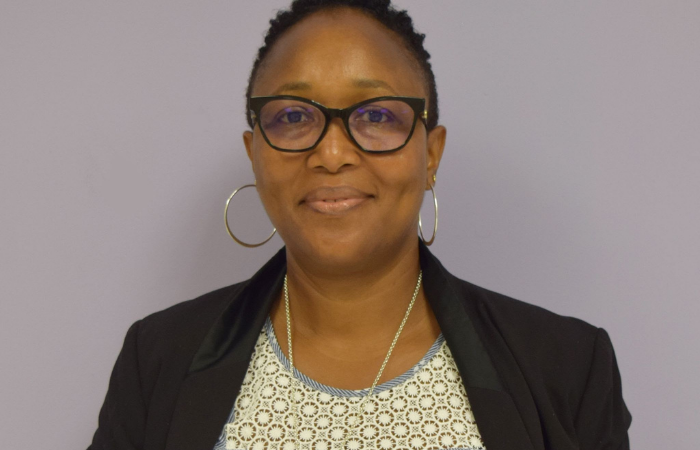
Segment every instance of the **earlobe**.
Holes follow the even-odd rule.
[[[250,131],[245,131],[242,136],[246,150],[248,156],[251,161],[253,160],[252,149],[253,133]]]
[[[253,156],[253,132],[249,131],[245,131],[242,136],[243,138],[245,149],[246,147],[246,152],[251,163],[251,167],[255,178],[257,177],[255,169],[255,162]]]
[[[426,190],[430,189],[430,186],[435,184],[436,179],[436,175],[443,153],[446,140],[446,128],[443,126],[437,126],[429,132],[427,145],[427,183]]]

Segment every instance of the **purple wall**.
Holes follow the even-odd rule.
[[[434,250],[452,272],[477,284],[606,328],[613,339],[622,373],[625,398],[634,417],[630,438],[635,449],[692,448],[699,437],[695,424],[700,402],[698,332],[700,277],[700,87],[700,1],[684,1],[486,2],[402,0],[427,38],[437,76],[443,123],[448,129],[448,143],[437,185],[441,224]],[[128,325],[147,314],[249,276],[282,244],[278,238],[257,251],[238,247],[226,235],[222,222],[223,202],[233,189],[253,179],[240,136],[244,129],[243,96],[247,74],[269,18],[287,0],[188,2],[101,2],[69,0],[61,2],[3,2],[0,6],[0,355],[0,434],[4,448],[15,450],[40,441],[60,450],[84,448],[91,438],[112,367]],[[250,239],[267,234],[268,223],[251,190],[234,207],[258,213],[237,228]]]

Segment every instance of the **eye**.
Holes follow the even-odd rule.
[[[386,120],[386,115],[379,111],[369,111],[366,113],[370,122],[381,122]]]
[[[389,109],[371,105],[358,108],[356,111],[355,120],[371,124],[376,124],[390,122],[392,122],[396,119]]]
[[[285,124],[297,124],[313,120],[312,116],[309,112],[304,110],[297,107],[292,107],[290,108],[286,108],[278,113],[277,120]]]

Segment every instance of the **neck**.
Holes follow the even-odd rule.
[[[404,316],[414,293],[420,269],[418,245],[413,241],[412,245],[408,245],[388,257],[354,271],[344,271],[341,275],[328,270],[320,270],[317,263],[306,264],[304,258],[297,258],[287,250],[287,272],[293,333],[308,339],[319,339],[342,346],[344,342],[357,344],[390,341]],[[402,335],[408,336],[432,325],[432,313],[421,288]],[[271,313],[278,318],[285,315],[283,299],[279,300]]]

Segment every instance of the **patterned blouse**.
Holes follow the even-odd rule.
[[[296,401],[296,412],[292,409],[289,369],[289,363],[279,345],[269,316],[256,344],[250,364],[228,420],[214,450],[294,450],[297,441],[301,450],[340,450],[348,430],[353,430],[346,443],[347,449],[428,450],[485,450],[459,372],[444,338],[441,334],[424,357],[412,368],[403,374],[376,387],[372,397],[367,400],[359,424],[353,428],[350,424],[356,410],[369,389],[355,391],[334,388],[317,382],[294,369]],[[301,422],[297,428],[294,423],[300,416]]]

